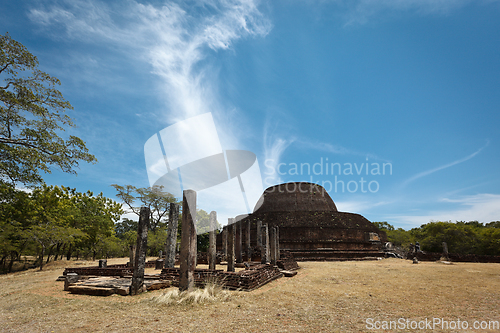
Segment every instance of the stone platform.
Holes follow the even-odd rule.
[[[91,277],[87,278],[83,277],[79,277],[78,281],[74,283],[70,283],[67,288],[70,293],[100,296],[109,296],[115,294],[125,296],[130,294],[131,278],[123,278],[103,276],[104,277]],[[168,281],[158,280],[159,276],[145,276],[144,285],[146,290],[156,290],[170,287],[171,283]]]

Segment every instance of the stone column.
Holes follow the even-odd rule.
[[[217,215],[215,211],[210,212],[210,223],[209,240],[209,244],[208,261],[209,269],[215,270],[216,268],[216,225]]]
[[[133,267],[135,262],[135,245],[130,245],[129,248],[129,267]]]
[[[169,221],[167,231],[167,241],[165,245],[165,255],[164,268],[173,268],[175,264],[175,259],[177,239],[178,227],[179,209],[179,205],[174,203],[170,203],[169,216]]]
[[[182,291],[194,288],[194,271],[196,266],[197,246],[197,238],[195,222],[196,206],[196,192],[193,190],[183,190],[183,197],[182,226],[181,234],[180,267],[179,290]]]
[[[223,250],[222,248],[224,260],[228,261],[227,260],[228,250],[227,252],[228,246],[228,233],[227,226],[225,226],[223,227],[222,236],[222,244]]]
[[[236,256],[236,263],[241,263],[243,262],[242,257],[242,223],[243,222],[239,221],[235,223],[236,229],[236,242],[235,246]]]
[[[276,260],[279,260],[280,258],[280,248],[279,231],[279,226],[276,226],[276,252],[277,252],[276,256]]]
[[[149,208],[145,207],[141,207],[138,226],[138,231],[133,276],[130,291],[131,296],[142,293],[144,290],[144,274],[146,258],[147,242],[147,236],[150,223],[150,212]]]
[[[262,239],[262,221],[258,220],[260,221],[257,221],[256,232],[257,248],[260,252],[261,253],[261,257],[263,256]]]
[[[275,227],[271,227],[269,231],[270,231],[270,255],[270,259],[271,265],[276,266],[276,229]]]
[[[245,235],[246,241],[246,249],[247,261],[251,261],[252,257],[250,241],[251,242],[250,228],[251,230],[251,222],[249,219],[248,222],[246,224],[246,231]]]
[[[448,247],[446,242],[442,242],[443,250],[443,255],[447,260],[448,258]]]
[[[268,226],[267,224],[263,226],[262,225],[261,230],[262,240],[261,261],[262,265],[270,262],[270,248],[269,239]]]
[[[235,244],[236,230],[233,217],[228,219],[228,224],[226,229],[227,233],[227,240],[228,244],[227,251],[227,271],[230,272],[234,272],[235,270],[235,254],[234,252],[235,248]]]

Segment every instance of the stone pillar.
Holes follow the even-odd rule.
[[[270,262],[270,248],[269,239],[268,226],[267,224],[263,226],[262,225],[261,230],[262,240],[261,261],[262,265]]]
[[[141,207],[140,212],[138,227],[138,231],[133,276],[130,291],[131,296],[142,293],[144,290],[144,274],[146,258],[147,242],[147,236],[150,223],[150,212],[149,208],[145,207]]]
[[[210,223],[209,240],[209,244],[208,261],[209,269],[215,270],[216,268],[216,225],[217,215],[215,211],[210,212]]]
[[[276,256],[276,260],[280,260],[280,248],[279,231],[279,226],[276,226],[276,252],[277,252]]]
[[[135,262],[135,245],[130,245],[129,248],[129,264],[128,262],[129,267],[133,267]]]
[[[227,241],[228,245],[227,248],[227,271],[230,272],[234,272],[235,270],[235,254],[234,252],[235,248],[235,244],[236,230],[233,217],[228,219],[228,224],[226,229],[227,233]]]
[[[246,224],[246,230],[245,234],[246,244],[246,249],[247,261],[251,261],[252,257],[251,248],[251,244],[250,246],[251,240],[250,230],[251,228],[251,222],[249,219],[248,222]]]
[[[183,197],[182,225],[181,236],[180,265],[179,291],[191,289],[194,287],[194,271],[196,266],[197,248],[197,236],[195,223],[196,205],[196,192],[193,190],[183,190]]]
[[[270,242],[269,240],[270,246],[270,259],[271,265],[276,266],[276,249],[277,251],[276,244],[276,229],[275,227],[271,227],[269,231],[270,231]]]
[[[169,216],[169,221],[167,231],[167,241],[165,245],[165,255],[164,268],[173,268],[175,264],[175,259],[177,240],[178,225],[179,211],[179,205],[174,203],[170,203]]]
[[[256,224],[257,224],[256,231],[257,248],[260,252],[261,253],[261,257],[263,256],[262,239],[262,221],[258,220]]]
[[[155,270],[161,270],[164,266],[164,259],[159,259],[155,260]]]
[[[64,281],[64,291],[69,291],[69,287],[70,285],[75,283],[78,282],[79,278],[78,274],[76,273],[67,273],[67,274]]]
[[[442,242],[443,250],[443,255],[447,260],[448,258],[448,247],[446,242]]]
[[[236,241],[235,245],[236,259],[236,263],[241,263],[243,262],[242,257],[242,224],[241,220],[235,223],[236,229]]]
[[[222,245],[223,257],[227,262],[227,258],[228,250],[227,252],[228,244],[228,239],[227,234],[228,236],[227,226],[223,226],[222,237]]]

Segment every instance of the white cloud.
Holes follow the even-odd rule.
[[[346,212],[362,214],[367,211],[375,207],[387,205],[393,203],[386,201],[377,201],[379,202],[371,201],[336,201],[335,203],[338,211],[342,212]]]
[[[489,145],[489,141],[482,147],[473,153],[465,157],[447,164],[422,172],[419,173],[409,178],[405,181],[402,184],[403,187],[416,180],[417,179],[424,177],[436,172],[456,165],[464,162],[474,157],[478,154],[485,148]]]
[[[127,54],[134,53],[137,57],[150,64],[154,73],[163,79],[165,85],[162,90],[171,112],[162,121],[171,123],[204,113],[220,111],[217,97],[214,92],[217,85],[216,75],[209,67],[200,65],[200,61],[206,58],[210,52],[227,49],[237,40],[246,36],[264,36],[272,29],[269,21],[259,12],[257,0],[235,0],[205,1],[193,4],[178,3],[171,1],[160,7],[133,1],[121,2],[117,5],[113,6],[101,1],[89,1],[67,0],[33,9],[29,13],[30,19],[44,27],[64,27],[68,37],[96,44],[109,44]]]
[[[381,160],[386,162],[390,162],[389,161],[378,156],[372,153],[362,152],[358,151],[338,145],[334,144],[321,142],[317,141],[312,141],[308,139],[301,138],[296,140],[297,146],[300,148],[308,149],[341,155],[349,155],[365,157],[371,159],[377,160]]]
[[[273,185],[278,184],[283,182],[277,171],[277,167],[280,162],[283,152],[296,140],[293,137],[285,138],[278,133],[277,125],[275,122],[272,128],[271,125],[271,121],[267,120],[265,124],[263,141],[264,147],[264,164],[265,168],[263,172],[264,182],[264,187],[266,188]]]
[[[424,215],[403,215],[391,216],[390,219],[397,222],[397,226],[407,229],[420,226],[431,221],[472,221],[476,220],[483,223],[500,220],[500,195],[496,194],[488,194],[484,193],[469,196],[465,196],[457,198],[444,198],[440,200],[442,202],[455,204],[459,207],[455,209],[439,210],[432,211]]]
[[[345,25],[364,24],[374,19],[389,15],[398,15],[405,12],[413,12],[422,15],[448,15],[454,11],[464,7],[469,4],[474,3],[487,4],[493,2],[497,2],[497,0],[319,0],[318,2],[322,4],[334,4],[337,8],[337,13],[345,20]]]

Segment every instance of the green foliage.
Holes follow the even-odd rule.
[[[51,173],[51,166],[57,166],[64,172],[75,173],[74,168],[78,166],[80,160],[88,162],[96,162],[95,156],[89,154],[84,142],[79,138],[74,136],[64,139],[59,136],[60,132],[74,125],[70,117],[64,113],[68,109],[73,109],[69,102],[64,99],[61,93],[55,87],[61,83],[58,79],[38,70],[38,60],[21,44],[7,35],[0,35],[0,183],[8,180],[13,183],[18,182],[26,184],[34,184],[43,182],[39,171]]]
[[[30,192],[22,191],[4,183],[0,183],[0,254],[2,258],[2,264],[7,256],[11,257],[11,263],[22,254],[39,254],[41,264],[43,255],[53,253],[57,255],[62,248],[67,248],[69,257],[72,251],[80,251],[91,254],[94,259],[97,255],[106,256],[116,252],[120,240],[114,236],[114,222],[118,220],[122,213],[121,205],[105,197],[101,194],[95,196],[92,192],[80,193],[73,189],[65,187],[43,185],[35,188]]]
[[[116,184],[111,184],[118,192],[116,196],[124,202],[132,212],[139,216],[140,214],[140,206],[136,206],[136,202],[138,201],[142,204],[141,206],[147,207],[151,210],[150,223],[150,230],[154,232],[158,228],[165,226],[169,210],[170,203],[179,203],[172,194],[163,191],[163,186],[156,186],[145,188],[140,188],[130,185],[121,186]]]
[[[138,221],[132,220],[127,218],[123,218],[121,222],[117,222],[115,225],[115,233],[118,238],[122,239],[126,239],[129,232],[132,231],[137,232],[138,226]]]
[[[390,231],[394,230],[394,227],[387,222],[383,221],[385,222],[373,222],[380,230],[385,231]]]
[[[401,228],[396,229],[386,222],[374,222],[378,227],[387,233],[388,240],[397,246],[408,248],[410,243],[420,242],[422,250],[430,252],[442,252],[442,243],[447,242],[449,253],[468,254],[491,255],[500,255],[500,222],[497,221],[488,223],[485,225],[477,221],[459,222],[454,223],[450,222],[435,221],[407,231]]]

